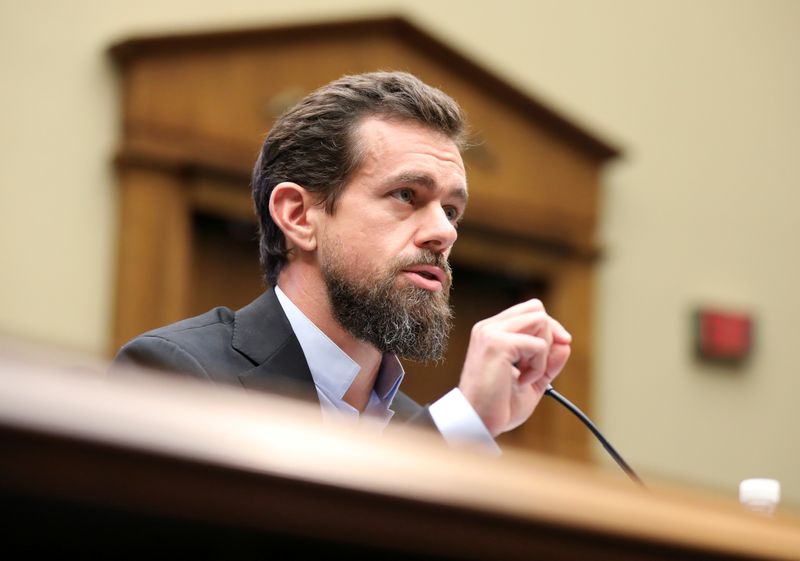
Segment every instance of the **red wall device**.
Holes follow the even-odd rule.
[[[699,309],[695,315],[696,328],[695,333],[696,348],[699,358],[729,362],[740,362],[747,358],[751,351],[753,335],[753,320],[748,314],[707,309]]]

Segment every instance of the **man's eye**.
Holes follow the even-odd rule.
[[[407,188],[403,189],[398,189],[392,193],[394,197],[402,201],[402,202],[409,203],[413,202],[414,194],[412,190]]]
[[[449,221],[454,222],[459,218],[459,211],[454,207],[445,207],[444,209],[446,216]]]

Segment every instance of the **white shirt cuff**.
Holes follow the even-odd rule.
[[[449,445],[458,446],[468,446],[497,455],[501,455],[501,450],[482,421],[479,416],[466,398],[457,387],[429,406],[429,411],[437,428]]]

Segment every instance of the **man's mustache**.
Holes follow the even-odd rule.
[[[398,273],[410,267],[417,265],[430,265],[438,267],[444,271],[446,279],[446,284],[445,289],[449,288],[452,282],[452,270],[448,260],[442,253],[427,250],[423,250],[416,255],[403,258],[397,260],[394,265],[394,272]]]

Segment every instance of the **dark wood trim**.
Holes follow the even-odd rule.
[[[465,222],[459,226],[459,236],[469,235],[473,237],[479,237],[487,242],[502,246],[515,246],[521,249],[524,248],[529,251],[536,251],[554,257],[568,259],[580,262],[593,263],[602,258],[602,249],[598,247],[586,248],[569,244],[562,240],[540,236],[521,239],[519,235],[515,235],[501,230],[480,225],[470,224],[467,217]]]
[[[223,142],[210,138],[202,138],[197,135],[148,127],[148,129],[130,133],[116,153],[114,161],[117,167],[144,167],[163,170],[172,173],[189,174],[194,173],[211,175],[226,178],[231,181],[248,185],[254,164],[258,156],[257,149],[232,142]]]
[[[266,45],[294,40],[301,34],[303,43],[318,39],[322,40],[355,34],[366,35],[385,36],[387,31],[394,29],[396,22],[405,20],[392,16],[386,17],[309,22],[283,25],[210,31],[182,32],[166,35],[146,35],[121,40],[110,47],[109,52],[115,61],[124,64],[136,59],[146,57],[154,54],[161,55],[165,52],[208,51],[238,46],[247,46],[255,44]]]
[[[124,65],[136,59],[171,51],[215,50],[256,43],[265,45],[297,39],[300,35],[305,43],[345,36],[394,36],[401,42],[450,68],[465,77],[474,87],[483,89],[488,95],[502,101],[566,140],[599,162],[621,156],[619,149],[568,121],[543,103],[509,83],[484,67],[474,62],[404,18],[393,16],[299,24],[238,30],[203,32],[130,38],[114,44],[109,51],[115,61]]]

